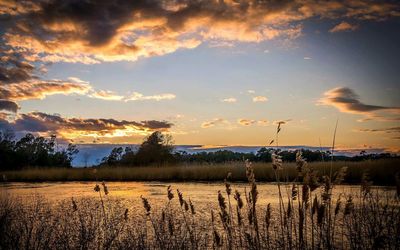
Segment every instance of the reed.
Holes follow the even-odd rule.
[[[191,181],[216,182],[223,182],[226,177],[227,173],[231,173],[230,182],[246,182],[247,180],[245,168],[243,168],[243,162],[234,162],[222,164],[198,164],[176,165],[157,167],[127,167],[121,166],[117,167],[87,168],[62,169],[56,168],[46,168],[28,169],[20,171],[11,171],[1,172],[2,182],[18,181],[27,182],[64,181],[95,181],[99,180],[110,181],[159,181],[168,182]],[[396,173],[399,172],[400,159],[380,160],[355,162],[342,162],[336,161],[332,163],[332,171],[335,173],[344,166],[347,166],[347,173],[344,177],[343,183],[350,184],[361,184],[363,172],[368,172],[369,178],[373,181],[374,185],[396,185]],[[273,163],[252,163],[253,168],[258,182],[277,182]],[[276,174],[282,175],[279,179],[280,182],[290,182],[297,177],[298,173],[297,169],[298,165],[295,163],[284,163],[284,170]],[[315,173],[321,175],[325,175],[330,168],[330,162],[312,162],[308,164]]]
[[[400,249],[400,201],[395,190],[388,191],[371,188],[370,173],[365,174],[358,193],[341,194],[334,200],[330,194],[345,177],[346,167],[332,172],[332,179],[317,174],[312,164],[308,164],[299,151],[295,168],[296,174],[289,185],[282,185],[279,202],[276,206],[269,204],[265,207],[258,205],[258,199],[264,194],[258,192],[255,167],[248,161],[243,163],[247,181],[244,197],[230,180],[235,175],[230,172],[221,186],[226,192],[219,191],[215,201],[217,209],[197,213],[196,204],[179,189],[174,193],[172,187],[168,186],[165,193],[165,205],[153,206],[149,198],[141,196],[143,207],[141,211],[130,209],[129,205],[113,197],[105,182],[95,185],[93,192],[99,193],[98,198],[65,200],[57,204],[50,204],[42,197],[34,196],[30,199],[23,200],[7,196],[0,196],[0,249],[196,249]],[[282,165],[274,171],[283,171],[286,166]]]

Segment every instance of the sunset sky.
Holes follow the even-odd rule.
[[[335,123],[338,118],[337,145],[342,148],[380,148],[394,152],[400,152],[400,4],[396,1],[372,1],[360,0],[338,1],[247,1],[243,0],[219,1],[120,1],[116,0],[100,1],[16,1],[0,0],[0,129],[12,129],[19,135],[29,132],[45,136],[57,134],[58,138],[75,143],[138,143],[152,131],[161,130],[172,135],[176,144],[225,145],[267,145],[274,136],[277,121],[284,121],[279,141],[282,145],[326,146],[331,144]]]

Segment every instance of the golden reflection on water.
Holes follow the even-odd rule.
[[[133,213],[139,214],[143,214],[144,210],[140,196],[148,198],[154,212],[160,212],[160,208],[165,208],[167,201],[167,187],[171,184],[175,197],[173,200],[175,207],[179,207],[176,191],[178,188],[183,194],[185,199],[190,199],[194,204],[197,216],[201,218],[209,216],[211,210],[218,211],[218,190],[222,192],[228,201],[225,191],[225,187],[224,183],[171,183],[149,182],[110,182],[106,184],[109,191],[109,195],[103,198],[106,203],[113,205],[113,201],[117,200],[126,208]],[[99,194],[94,191],[95,182],[53,182],[51,183],[4,183],[0,184],[0,194],[13,198],[19,198],[27,201],[32,200],[32,197],[38,196],[42,197],[51,204],[56,204],[66,200],[70,202],[72,197],[79,202],[80,198],[91,198],[99,201]],[[278,208],[278,188],[276,184],[266,183],[258,183],[257,188],[259,193],[257,203],[259,208],[265,208],[269,202],[273,207]],[[360,186],[355,186],[341,185],[334,188],[333,195],[333,199],[337,199],[339,193],[347,195],[351,194],[356,195],[360,193]],[[249,191],[249,185],[244,183],[234,183],[231,187],[233,192],[237,189],[241,194],[245,202],[245,190]],[[291,193],[291,185],[282,186],[283,194],[283,198],[286,203]],[[322,190],[321,188],[312,193],[318,196]],[[231,201],[232,205],[237,204],[231,195]],[[343,197],[343,201],[347,198]]]

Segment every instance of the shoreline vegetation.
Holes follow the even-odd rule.
[[[183,152],[175,152],[172,137],[157,131],[146,137],[138,149],[117,147],[96,166],[81,168],[74,168],[70,165],[74,157],[79,152],[73,144],[60,148],[54,135],[49,139],[28,134],[16,141],[13,134],[8,132],[0,132],[0,182],[16,181],[25,182],[70,181],[151,181],[174,182],[214,182],[223,181],[228,172],[232,173],[232,182],[246,182],[245,172],[242,166],[245,159],[253,162],[258,181],[265,182],[274,182],[276,178],[273,168],[274,156],[279,158],[286,165],[280,182],[288,182],[296,177],[296,168],[297,155],[300,153],[312,168],[320,175],[326,175],[347,166],[348,174],[344,180],[345,184],[360,184],[363,173],[367,173],[375,185],[389,186],[395,184],[397,175],[400,170],[400,157],[389,153],[381,154],[368,154],[364,151],[353,157],[346,157],[334,155],[334,143],[331,151],[315,151],[307,150],[285,151],[269,148],[262,148],[256,153],[242,153],[223,150],[215,152],[205,152],[190,154]],[[278,149],[278,135],[281,128],[279,123],[275,140],[271,140],[270,145],[275,141]]]
[[[296,177],[287,185],[281,184],[280,180],[285,177],[286,166],[277,155],[273,156],[272,168],[274,172],[279,203],[273,205],[259,206],[259,199],[266,195],[258,190],[255,167],[248,161],[242,163],[247,182],[245,189],[238,189],[231,181],[233,174],[228,173],[215,200],[210,200],[210,204],[217,204],[206,211],[199,211],[195,203],[181,190],[168,186],[165,192],[165,202],[160,206],[153,206],[151,199],[141,196],[142,209],[132,209],[131,205],[113,198],[105,182],[96,182],[92,191],[98,194],[97,198],[86,199],[82,198],[66,200],[56,204],[50,204],[42,197],[33,197],[29,199],[15,199],[5,196],[0,196],[0,249],[256,249],[400,249],[400,182],[396,191],[378,190],[371,187],[372,183],[368,174],[363,173],[359,192],[341,194],[333,197],[333,191],[346,177],[348,168],[344,167],[324,175],[319,175],[298,152],[296,163]]]
[[[192,163],[175,165],[131,167],[123,166],[80,168],[29,168],[17,171],[0,171],[1,182],[56,182],[79,181],[149,181],[172,182],[220,182],[225,179],[227,173],[232,173],[231,182],[244,182],[247,180],[245,170],[243,167],[243,161],[214,164],[196,164]],[[363,174],[367,173],[374,185],[387,186],[394,186],[396,183],[396,176],[399,172],[400,168],[400,159],[381,159],[379,160],[371,160],[351,162],[347,161],[336,161],[332,163],[332,171],[334,172],[343,167],[347,167],[347,174],[343,181],[344,184],[357,184],[361,183]],[[272,163],[253,163],[254,171],[259,182],[276,182]],[[284,163],[283,178],[279,181],[284,182],[289,182],[297,176],[296,163]],[[331,167],[331,162],[312,162],[307,164],[319,175],[324,175],[329,174]]]

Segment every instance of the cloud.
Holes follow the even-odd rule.
[[[114,119],[102,119],[64,118],[58,115],[52,115],[40,112],[31,112],[24,114],[20,114],[12,121],[0,120],[0,129],[11,129],[17,132],[27,132],[43,134],[50,134],[55,133],[66,139],[70,139],[86,137],[92,138],[96,137],[116,137],[127,136],[137,134],[148,134],[155,130],[166,131],[174,125],[169,122],[153,120],[141,121],[129,121],[123,120],[119,121]]]
[[[85,84],[89,84],[89,82],[87,81],[81,80],[80,78],[76,77],[68,77],[68,80],[73,82]]]
[[[268,98],[264,96],[256,96],[252,98],[253,102],[267,102],[268,100]]]
[[[360,129],[357,131],[362,132],[379,133],[400,133],[400,127],[389,127],[391,128],[387,128],[371,129]]]
[[[226,120],[222,118],[216,118],[210,121],[206,121],[201,124],[201,127],[204,128],[209,128],[219,125],[225,124],[229,124],[230,123]]]
[[[88,96],[90,97],[105,100],[109,100],[114,101],[112,100],[119,101],[124,99],[124,96],[119,95],[112,91],[102,90],[98,90],[100,91],[95,91]]]
[[[258,121],[246,119],[239,119],[238,121],[238,125],[239,124],[243,126],[249,126],[254,124]]]
[[[269,125],[269,121],[267,120],[261,120],[257,121],[257,124],[260,126],[268,126]]]
[[[311,60],[313,58],[309,57],[305,57],[302,59],[307,60]]]
[[[138,92],[135,92],[125,98],[123,99],[126,101],[134,101],[153,100],[158,101],[165,100],[171,100],[176,98],[176,94],[166,93],[155,95],[146,96]]]
[[[15,113],[17,112],[19,108],[18,104],[12,101],[6,100],[0,100],[0,111],[7,111]]]
[[[134,92],[133,94],[126,96],[119,95],[112,91],[106,90],[94,90],[89,83],[78,78],[70,77],[70,81],[54,80],[34,80],[27,82],[16,83],[0,85],[0,99],[15,101],[38,99],[43,99],[51,95],[61,94],[66,95],[73,94],[86,95],[93,98],[111,101],[136,101],[153,100],[158,101],[176,99],[175,95],[170,93],[166,93],[155,95],[146,96],[138,92]]]
[[[273,121],[274,126],[275,125],[280,125],[278,124],[283,125],[287,124],[292,121],[292,119],[288,119],[284,120],[277,120]]]
[[[356,30],[359,26],[358,25],[354,25],[344,21],[335,26],[331,29],[328,31],[332,33],[339,32],[348,31],[352,31]]]
[[[329,90],[324,93],[324,97],[318,101],[317,105],[327,105],[332,106],[336,108],[345,113],[358,114],[366,115],[370,119],[378,118],[379,116],[374,112],[382,111],[386,111],[397,114],[400,112],[400,107],[394,107],[382,106],[366,104],[360,101],[359,97],[354,90],[346,87],[338,87],[333,89]]]
[[[237,99],[233,97],[229,97],[231,98],[226,98],[221,100],[221,102],[233,103],[237,102]]]
[[[25,61],[17,54],[13,53],[1,52],[0,55],[0,82],[3,84],[17,83],[26,81],[31,79],[35,77],[34,73],[35,67],[30,63]],[[2,46],[0,46],[0,49],[2,49]]]
[[[76,1],[72,0],[58,1],[35,1],[31,2],[11,0],[0,2],[0,18],[4,32],[3,36],[5,44],[20,52],[24,52],[30,61],[55,62],[78,62],[90,64],[106,61],[134,61],[140,58],[168,54],[180,49],[192,49],[205,42],[215,42],[228,45],[234,42],[248,42],[257,43],[274,39],[293,40],[302,34],[302,22],[311,18],[336,19],[343,17],[358,20],[381,20],[399,15],[398,4],[390,2],[377,2],[362,0],[317,2],[313,0],[297,1],[170,1],[123,1],[111,0],[100,3],[88,0]]]
[[[84,94],[88,92],[91,88],[91,86],[87,84],[83,84],[58,80],[46,81],[39,81],[35,81],[0,85],[0,99],[4,99],[8,100],[17,101],[33,99],[44,99],[46,96],[58,94]]]

